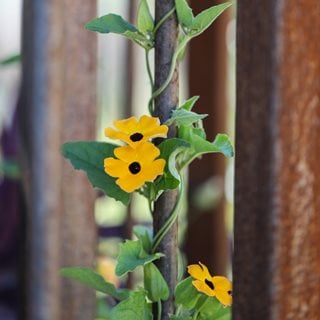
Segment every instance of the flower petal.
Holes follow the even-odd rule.
[[[138,175],[135,175],[129,174],[124,177],[122,177],[116,180],[116,184],[123,190],[129,193],[130,193],[138,189],[143,185],[145,181],[141,179],[142,178]]]
[[[119,147],[114,150],[114,153],[117,158],[125,162],[130,163],[131,163],[137,160],[137,151],[128,145],[120,147]]]
[[[121,177],[126,175],[127,173],[128,175],[128,168],[127,164],[122,161],[112,158],[108,158],[104,159],[104,166],[105,172],[109,175],[113,177]]]
[[[108,137],[112,139],[117,139],[121,140],[125,142],[127,142],[128,138],[128,135],[120,131],[117,131],[111,128],[105,128],[104,132],[106,137]]]
[[[214,285],[216,293],[217,298],[223,305],[228,306],[232,304],[232,282],[225,277],[221,276],[215,276],[211,278]]]
[[[138,123],[138,121],[136,117],[129,117],[131,118],[115,121],[113,122],[114,126],[119,130],[124,132],[128,134],[134,133],[136,130]]]
[[[227,291],[232,290],[232,285],[231,281],[226,278],[227,277],[219,276],[213,276],[212,279],[212,281],[214,285],[217,290],[223,290],[227,292]]]
[[[146,164],[150,163],[160,155],[160,150],[153,144],[149,142],[143,142],[145,143],[141,143],[136,149],[137,155],[137,160],[142,163]]]
[[[143,166],[143,169],[140,174],[145,181],[149,181],[151,182],[155,180],[157,176],[163,174],[164,168],[166,163],[164,159],[158,159],[147,165]]]
[[[215,296],[215,290],[213,290],[202,281],[198,280],[193,280],[195,281],[192,281],[193,286],[199,291],[209,296]]]
[[[215,290],[216,296],[216,297],[220,302],[221,303],[225,306],[230,306],[232,303],[232,295],[225,291]]]
[[[211,279],[211,276],[206,266],[200,262],[198,263],[200,264],[196,264],[190,265],[188,267],[188,273],[194,278],[198,280],[205,281],[205,279]]]
[[[163,137],[165,138],[167,136],[168,128],[166,125],[160,125],[160,123],[159,118],[146,116],[145,115],[141,117],[139,122],[141,130],[144,132],[144,135],[150,138],[159,137]]]

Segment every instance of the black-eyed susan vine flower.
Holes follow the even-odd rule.
[[[158,175],[162,175],[165,167],[165,159],[156,159],[160,154],[160,150],[150,142],[143,142],[133,148],[129,145],[119,147],[114,150],[114,154],[117,159],[108,157],[104,161],[104,168],[106,173],[111,176],[117,178],[116,183],[120,188],[126,192],[130,193],[138,189],[143,186],[145,182],[151,182],[155,180]]]
[[[191,277],[195,279],[192,283],[195,288],[200,292],[212,297],[216,297],[224,306],[230,306],[232,303],[232,283],[226,278],[222,276],[212,276],[209,272],[207,267],[203,264],[199,262],[199,264],[188,265],[188,272],[191,276]]]
[[[114,126],[119,130],[115,130],[109,127],[105,129],[105,135],[112,139],[118,139],[128,144],[133,148],[136,148],[139,144],[147,141],[153,138],[160,137],[165,138],[167,137],[168,127],[165,125],[160,125],[160,120],[156,117],[151,117],[144,114],[138,121],[136,117],[129,117],[131,118],[115,121],[113,122]]]

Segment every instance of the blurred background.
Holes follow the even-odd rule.
[[[105,0],[79,4],[75,1],[52,2],[11,0],[1,2],[0,18],[4,26],[0,32],[0,126],[1,138],[0,161],[0,320],[17,319],[92,319],[92,311],[98,318],[107,319],[109,307],[113,302],[59,276],[58,269],[64,266],[89,266],[97,268],[107,280],[118,286],[138,286],[141,279],[139,272],[126,279],[115,278],[114,271],[119,242],[132,236],[132,225],[139,224],[151,227],[152,223],[146,201],[139,196],[135,196],[129,210],[118,202],[104,196],[97,191],[93,192],[84,174],[73,170],[60,154],[60,144],[70,140],[106,140],[102,129],[112,125],[112,120],[145,114],[150,90],[145,67],[143,50],[119,36],[93,34],[84,29],[84,23],[98,15],[117,13],[134,23],[138,1],[118,0]],[[233,162],[218,155],[210,155],[194,162],[188,174],[189,189],[180,219],[179,237],[183,264],[201,261],[215,274],[231,275],[231,265],[233,218]],[[233,8],[225,12],[208,31],[193,41],[180,68],[180,101],[199,94],[200,99],[195,107],[196,112],[210,114],[204,121],[210,141],[220,132],[228,132],[233,142],[234,130],[235,80],[235,21]],[[190,3],[196,13],[220,1],[194,1]]]

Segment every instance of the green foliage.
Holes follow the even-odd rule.
[[[7,178],[13,179],[17,179],[20,178],[21,174],[20,168],[18,164],[15,160],[11,160],[7,159],[0,162],[0,179],[2,175],[3,176]]]
[[[208,9],[203,11],[200,13],[195,17],[191,26],[190,36],[194,37],[199,35],[205,31],[216,19],[224,11],[233,4],[229,2],[227,2],[212,7]]]
[[[165,123],[168,125],[172,125],[174,123],[178,126],[189,126],[193,124],[193,123],[197,123],[198,121],[203,119],[209,115],[205,114],[200,114],[190,111],[187,110],[183,108],[181,109],[177,109],[173,111],[171,116],[169,120]]]
[[[154,28],[154,23],[153,18],[150,12],[149,6],[148,5],[147,0],[141,0],[140,3],[138,12],[137,23],[139,31],[143,33],[152,33],[152,32]]]
[[[180,176],[178,171],[176,167],[176,159],[179,154],[191,146],[187,141],[181,139],[175,138],[170,138],[172,139],[167,139],[162,142],[159,146],[160,152],[160,158],[164,159],[166,160],[166,164],[165,168],[164,173],[159,180],[155,183],[156,194],[161,190],[174,189],[178,187],[180,182]]]
[[[78,142],[68,142],[62,145],[62,153],[64,157],[70,160],[74,168],[85,171],[92,185],[100,189],[105,192],[105,194],[117,200],[121,201],[124,205],[128,205],[130,201],[130,194],[125,192],[115,183],[115,179],[111,177],[104,172],[104,159],[110,157],[114,157],[113,151],[117,146],[109,143],[88,141],[86,142],[80,141]]]
[[[96,18],[88,22],[85,26],[88,30],[97,32],[102,33],[110,33],[123,34],[126,32],[136,32],[138,31],[135,26],[131,24],[120,16],[115,14],[110,14],[97,18]]]
[[[182,27],[190,28],[192,24],[194,17],[192,11],[192,10],[189,6],[186,0],[175,0],[176,9],[179,22]]]
[[[192,97],[187,100],[181,105],[176,108],[178,109],[183,109],[189,111],[191,111],[193,107],[200,97],[198,96],[194,96]]]
[[[191,316],[180,316],[172,315],[171,317],[170,315],[170,320],[192,320]]]
[[[139,225],[137,225],[133,227],[133,232],[136,237],[141,241],[142,245],[144,251],[148,253],[151,252],[152,246],[152,239],[150,229],[147,228],[147,227]]]
[[[125,300],[121,302],[112,309],[110,317],[110,320],[151,320],[152,318],[151,308],[151,304],[146,302],[146,293],[143,289],[139,291],[135,291],[131,292],[129,297]]]
[[[169,296],[169,289],[167,284],[161,273],[157,267],[152,263],[149,263],[144,266],[144,286],[147,291],[148,295],[148,297],[152,302],[156,302],[159,300],[167,300]]]
[[[199,309],[199,315],[198,319],[201,320],[209,320],[213,319],[218,320],[231,320],[231,308],[229,307],[225,307],[214,297],[206,297],[206,299]]]
[[[200,297],[200,295],[197,290],[193,287],[192,283],[193,279],[189,277],[179,282],[176,287],[174,295],[175,295],[175,301],[176,305],[177,305],[181,304],[185,309],[189,310],[193,309],[196,305],[198,300]]]
[[[106,294],[115,298],[115,299],[122,300],[127,299],[129,295],[129,290],[123,289],[116,289],[113,284],[105,281],[103,277],[90,268],[82,267],[72,267],[70,268],[65,268],[61,269],[60,273],[65,277],[76,280],[82,284],[87,286],[87,287],[95,289],[95,290]]]
[[[139,266],[143,266],[149,263],[162,257],[164,255],[160,253],[150,254],[146,253],[143,248],[141,240],[131,241],[133,240],[126,240],[124,243],[120,244],[120,249],[119,254],[117,260],[117,264],[115,272],[117,276],[122,276],[126,274],[135,270]]]
[[[0,61],[0,66],[6,66],[19,63],[20,61],[21,63],[21,58],[22,58],[21,54],[15,54],[11,55],[1,60]]]

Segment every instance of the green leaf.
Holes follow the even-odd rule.
[[[131,292],[129,298],[121,302],[112,309],[111,314],[111,320],[152,320],[151,304],[146,302],[146,293],[143,289],[139,291]]]
[[[200,313],[198,319],[201,320],[209,320],[213,319],[218,320],[231,320],[231,307],[225,307],[214,297],[207,297],[205,301],[201,306],[199,310],[200,310]]]
[[[139,31],[143,33],[145,33],[152,32],[154,28],[154,23],[153,18],[150,12],[150,10],[148,4],[146,0],[141,0],[140,3],[138,11],[137,23]]]
[[[157,267],[152,263],[149,263],[144,266],[144,286],[147,291],[148,295],[148,297],[152,302],[156,302],[161,299],[162,300],[167,300],[169,296],[169,289],[167,284],[161,273]]]
[[[211,153],[221,153],[228,157],[233,157],[233,148],[228,135],[224,134],[218,134],[213,142],[210,142],[206,140],[198,134],[197,128],[188,127],[182,126],[179,131],[182,137],[190,143],[193,149],[192,156],[193,158],[201,156],[202,154]]]
[[[200,97],[198,96],[194,96],[192,97],[186,101],[176,109],[183,109],[189,111],[191,111],[194,105],[198,100]]]
[[[115,14],[109,14],[98,18],[96,18],[88,22],[85,26],[88,30],[97,32],[102,33],[110,33],[123,34],[128,31],[131,32],[136,32],[138,31],[135,26],[131,24],[120,16]]]
[[[182,139],[174,138],[164,140],[159,146],[160,152],[160,158],[161,158],[166,160],[166,165],[164,171],[164,173],[159,180],[155,183],[156,193],[161,190],[174,189],[178,187],[180,182],[180,177],[178,172],[176,168],[176,159],[179,154],[186,149],[190,147],[190,144],[186,141]]]
[[[13,55],[12,55],[1,60],[0,59],[0,64],[1,66],[5,66],[18,63],[20,62],[22,57],[21,54],[15,54]]]
[[[144,265],[160,258],[164,255],[160,253],[151,254],[147,254],[144,250],[142,246],[142,242],[139,240],[134,241],[130,240],[126,240],[124,243],[120,244],[120,250],[117,261],[118,262],[116,268],[115,272],[117,276],[122,276],[129,272],[133,271],[139,266],[144,266]]]
[[[117,200],[121,201],[125,206],[130,202],[130,194],[125,192],[115,183],[115,179],[111,177],[104,172],[104,159],[110,157],[114,157],[113,151],[117,146],[109,143],[89,141],[80,141],[78,142],[68,142],[62,145],[62,153],[64,157],[70,160],[74,168],[85,171],[92,185],[104,191],[107,195]]]
[[[181,26],[184,27],[188,28],[191,27],[194,18],[193,15],[192,10],[189,6],[187,1],[185,0],[175,0],[175,2],[177,13],[178,19]]]
[[[102,276],[93,270],[89,268],[83,267],[73,267],[71,268],[64,268],[60,270],[61,275],[68,278],[75,280],[86,286],[95,290],[109,295],[119,300],[127,299],[129,295],[129,291],[125,289],[116,289],[112,283],[106,282]]]
[[[140,241],[141,241],[143,249],[146,251],[144,252],[150,253],[152,248],[152,236],[149,228],[139,225],[135,225],[133,228],[133,232]]]
[[[181,304],[185,309],[190,310],[194,308],[197,302],[201,295],[199,293],[192,284],[193,278],[189,277],[178,283],[176,287],[174,295],[175,295],[175,301],[176,305],[177,305]]]
[[[172,315],[171,317],[170,315],[170,320],[192,320],[191,316],[180,316]]]
[[[200,34],[206,30],[214,21],[218,16],[222,14],[224,10],[225,10],[233,4],[229,2],[225,3],[223,3],[212,7],[208,9],[203,11],[195,17],[191,26],[191,29],[190,36],[194,37]]]
[[[0,162],[0,180],[2,177],[3,176],[10,179],[19,179],[21,176],[21,171],[19,165],[16,160],[6,159],[2,159],[4,160]]]
[[[176,123],[178,127],[182,125],[187,126],[191,125],[208,116],[207,114],[200,114],[190,111],[183,109],[177,109],[172,112],[172,114],[170,118],[165,124],[169,126],[170,124],[171,126],[174,122]]]

